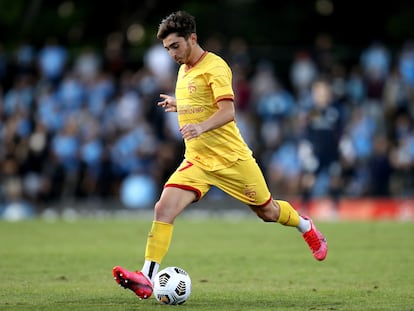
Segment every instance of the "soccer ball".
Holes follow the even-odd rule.
[[[191,292],[192,283],[189,275],[186,271],[181,268],[177,267],[168,267],[156,273],[154,280],[153,293],[156,300],[162,304],[167,304],[171,305],[182,304],[188,300],[190,296]]]

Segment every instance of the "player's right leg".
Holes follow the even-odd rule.
[[[144,299],[149,298],[152,294],[153,289],[152,280],[158,269],[160,263],[167,252],[170,244],[173,231],[173,224],[161,222],[154,220],[152,226],[150,233],[148,234],[144,265],[142,271],[129,271],[122,267],[116,265],[113,269],[113,275],[116,282],[121,286],[134,292],[139,298]]]
[[[173,224],[175,219],[190,203],[195,201],[198,197],[197,192],[189,187],[183,187],[176,184],[172,185],[167,185],[164,189],[159,200],[155,206],[154,219],[150,233],[148,235],[145,254],[145,261],[142,270],[133,272],[127,270],[119,266],[113,267],[113,273],[115,280],[119,285],[132,291],[141,299],[149,298],[152,294],[152,285],[153,279],[158,270],[161,263],[169,248],[173,232]]]
[[[145,275],[139,271],[129,271],[124,268],[116,265],[113,269],[113,275],[116,282],[121,286],[134,292],[140,299],[144,299],[148,298],[152,295],[153,287],[151,280]]]

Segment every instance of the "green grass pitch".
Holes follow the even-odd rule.
[[[113,279],[111,270],[114,265],[121,265],[128,269],[139,269],[142,263],[147,233],[152,222],[148,217],[136,218],[112,218],[49,222],[38,219],[18,222],[0,222],[0,310],[165,310],[169,308],[176,310],[309,310],[414,310],[414,224],[401,222],[315,222],[328,239],[329,250],[327,259],[323,262],[316,262],[296,229],[261,222],[253,215],[233,220],[221,217],[193,218],[183,216],[176,221],[172,244],[161,268],[172,265],[182,267],[190,273],[193,285],[191,298],[181,306],[162,306],[153,298],[141,301],[131,292],[118,287]]]

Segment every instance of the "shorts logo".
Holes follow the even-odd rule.
[[[251,200],[254,200],[256,196],[256,191],[252,188],[247,188],[247,185],[244,191],[245,195]]]

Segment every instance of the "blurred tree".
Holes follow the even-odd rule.
[[[277,2],[269,0],[211,0],[207,1],[185,0],[168,1],[152,0],[133,1],[127,0],[108,1],[58,0],[1,0],[0,5],[0,40],[7,49],[24,40],[28,40],[40,46],[46,37],[52,35],[57,37],[63,43],[69,44],[72,49],[84,45],[105,46],[106,37],[111,33],[118,32],[124,35],[132,23],[136,23],[142,26],[145,31],[143,39],[138,46],[128,46],[133,57],[141,57],[145,50],[155,39],[155,34],[160,20],[172,11],[182,9],[190,11],[198,19],[198,32],[202,42],[213,34],[220,34],[225,41],[241,35],[252,48],[253,53],[266,57],[278,57],[279,62],[290,60],[295,50],[305,47],[312,47],[317,36],[322,33],[329,35],[333,38],[335,46],[341,49],[340,54],[345,58],[353,58],[374,39],[382,40],[391,46],[400,47],[403,41],[409,38],[414,38],[414,5],[408,1],[398,0],[381,2],[341,1],[326,0]]]

